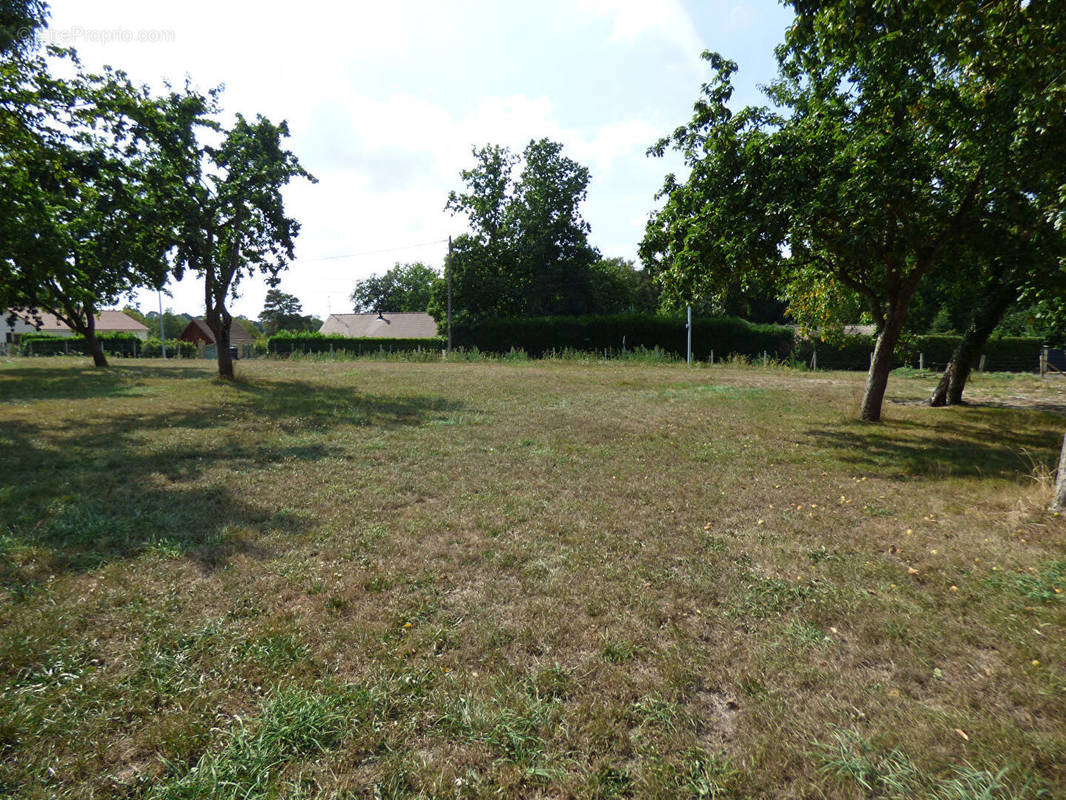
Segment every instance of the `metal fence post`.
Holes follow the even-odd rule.
[[[687,320],[686,324],[687,338],[687,364],[691,366],[692,360],[692,311],[691,306],[687,306]]]

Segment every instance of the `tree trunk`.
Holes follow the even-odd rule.
[[[81,332],[85,339],[89,352],[93,359],[95,367],[107,367],[109,366],[101,343],[95,334],[95,318],[94,309],[90,306],[86,306],[86,317],[87,321],[85,330]]]
[[[991,334],[1016,296],[1016,291],[1004,288],[995,293],[977,309],[959,344],[955,349],[933,395],[929,401],[930,406],[937,407],[962,404],[962,395],[972,369]]]
[[[226,288],[222,288],[221,293],[209,274],[205,278],[205,320],[215,339],[216,353],[219,378],[230,380],[235,379],[233,364],[229,348],[232,318],[225,305]]]
[[[902,332],[903,314],[891,311],[886,317],[885,324],[877,338],[871,365],[869,370],[861,406],[860,418],[864,421],[876,422],[880,420],[884,395],[887,387],[888,378],[893,366],[894,350]]]
[[[1064,437],[1063,447],[1061,451],[1053,497],[1048,511],[1057,512],[1062,511],[1066,505],[1066,437]]]
[[[215,356],[219,362],[219,378],[231,381],[236,377],[233,373],[233,359],[229,357],[229,330],[233,322],[225,303],[217,298],[208,297],[208,305],[204,320],[214,336]]]
[[[217,351],[217,359],[220,379],[235,380],[233,361],[230,354],[230,332],[233,319],[225,304],[226,297],[239,265],[242,224],[243,204],[238,204],[233,222],[233,229],[228,268],[219,275],[217,268],[221,265],[213,265],[205,271],[205,320],[214,334]],[[213,230],[208,229],[208,252],[210,252],[214,236]]]
[[[232,322],[227,312],[218,329],[215,333],[219,374],[220,378],[231,380],[235,379],[233,362],[230,351],[230,330]]]
[[[93,358],[94,366],[99,367],[109,367],[108,363],[100,341],[92,332],[86,338],[87,345]]]
[[[217,298],[212,298],[216,303],[208,309],[204,319],[215,337],[216,355],[220,378],[232,380],[235,378],[233,364],[229,349],[230,343],[230,331],[232,323],[232,318],[223,302],[218,301]]]

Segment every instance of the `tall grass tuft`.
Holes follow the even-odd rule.
[[[340,742],[346,727],[345,705],[342,698],[332,694],[319,694],[301,689],[277,690],[264,704],[260,717],[246,722],[238,717],[231,728],[223,736],[219,747],[206,753],[191,767],[173,766],[174,776],[150,788],[146,796],[150,800],[191,800],[210,797],[214,800],[242,800],[273,796],[277,777],[289,763],[330,750]]]

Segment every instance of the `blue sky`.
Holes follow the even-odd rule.
[[[698,54],[708,48],[738,61],[736,105],[762,101],[756,87],[774,77],[773,51],[791,20],[790,12],[770,0],[715,2],[616,0],[548,0],[535,5],[470,0],[331,3],[215,2],[148,3],[141,0],[53,0],[49,40],[76,47],[89,68],[106,63],[125,69],[136,80],[158,86],[164,78],[180,84],[188,76],[201,89],[225,83],[224,110],[290,122],[290,146],[320,183],[294,185],[285,192],[288,209],[303,225],[294,260],[279,287],[301,298],[306,313],[349,312],[348,298],[356,281],[400,262],[420,260],[438,268],[443,262],[446,237],[464,232],[466,222],[443,211],[448,192],[460,186],[459,170],[472,165],[471,147],[496,142],[520,151],[530,139],[548,137],[563,143],[565,153],[589,168],[592,176],[583,216],[591,224],[591,240],[605,255],[633,258],[663,176],[677,164],[645,156],[647,147],[690,117],[691,107],[708,73]],[[196,279],[186,277],[163,303],[179,311],[202,313],[202,291]],[[255,279],[242,285],[233,311],[257,318],[267,286]],[[144,311],[157,307],[154,292],[137,297]]]

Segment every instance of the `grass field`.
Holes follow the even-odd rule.
[[[1064,429],[1064,386],[1024,376],[977,376],[972,407],[932,410],[917,403],[934,387],[930,374],[894,377],[882,425],[855,421],[864,375],[746,367],[579,363],[240,362],[236,385],[218,383],[208,362],[138,362],[101,371],[64,359],[0,360],[0,795],[31,798],[480,797],[1066,798],[1066,522],[1043,511]]]

